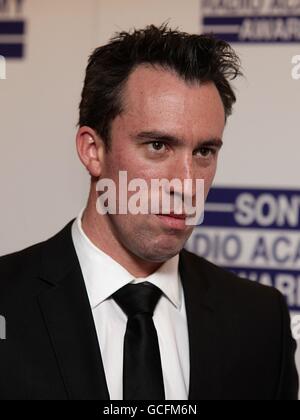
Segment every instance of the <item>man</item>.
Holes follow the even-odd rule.
[[[148,186],[153,179],[204,180],[204,194],[206,198],[214,178],[226,120],[231,113],[235,96],[229,81],[240,74],[238,58],[229,45],[210,36],[191,35],[171,30],[165,25],[158,28],[152,25],[143,30],[120,33],[106,45],[95,50],[89,61],[82,95],[77,145],[79,157],[92,177],[88,204],[78,218],[49,240],[0,259],[0,313],[6,318],[7,338],[0,343],[0,398],[5,399],[103,399],[149,400],[256,399],[297,399],[298,379],[294,361],[295,345],[291,335],[288,311],[283,298],[277,291],[238,278],[234,275],[182,249],[194,229],[185,222],[189,215],[172,211],[141,214],[114,212],[101,213],[97,204],[103,193],[97,187],[99,180],[108,179],[118,188],[120,172],[126,172],[128,180],[143,179]],[[168,195],[174,199],[180,192],[173,188]],[[191,196],[195,200],[196,191],[193,185]]]

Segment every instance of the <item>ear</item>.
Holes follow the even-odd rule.
[[[81,161],[88,171],[92,177],[99,177],[102,171],[105,146],[103,142],[94,130],[87,126],[79,127],[76,138],[76,143],[78,155]]]

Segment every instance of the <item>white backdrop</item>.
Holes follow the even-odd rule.
[[[76,155],[74,141],[78,114],[77,110],[87,59],[93,48],[106,42],[115,31],[143,26],[150,23],[159,24],[166,20],[173,26],[189,32],[199,32],[201,11],[200,0],[151,0],[51,0],[24,0],[24,16],[27,21],[26,52],[24,60],[12,60],[7,63],[7,80],[0,80],[1,149],[0,168],[1,206],[0,211],[0,255],[14,251],[46,238],[53,234],[78,213],[87,198],[89,180]],[[291,57],[300,53],[300,45],[277,45],[238,45],[236,49],[241,56],[245,78],[235,83],[238,100],[233,116],[229,120],[215,184],[219,186],[243,187],[247,186],[299,188],[299,162],[300,144],[298,136],[300,100],[300,82],[291,78]],[[300,368],[300,352],[297,360]]]

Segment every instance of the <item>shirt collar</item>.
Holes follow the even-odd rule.
[[[83,275],[86,286],[89,299],[92,309],[96,307],[111,296],[115,292],[127,284],[132,283],[148,282],[153,284],[158,287],[178,310],[181,306],[183,292],[178,268],[179,262],[179,254],[167,261],[155,272],[149,276],[144,278],[134,278],[126,269],[107,254],[94,245],[83,230],[81,221],[84,209],[82,210],[72,226],[72,237]]]

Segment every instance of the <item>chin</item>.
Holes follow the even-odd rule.
[[[166,244],[164,245],[155,243],[147,249],[141,249],[134,253],[138,256],[138,257],[144,260],[151,262],[155,262],[162,263],[167,261],[177,255],[182,249],[184,245],[180,246],[179,245],[175,246],[171,246],[171,244]]]

